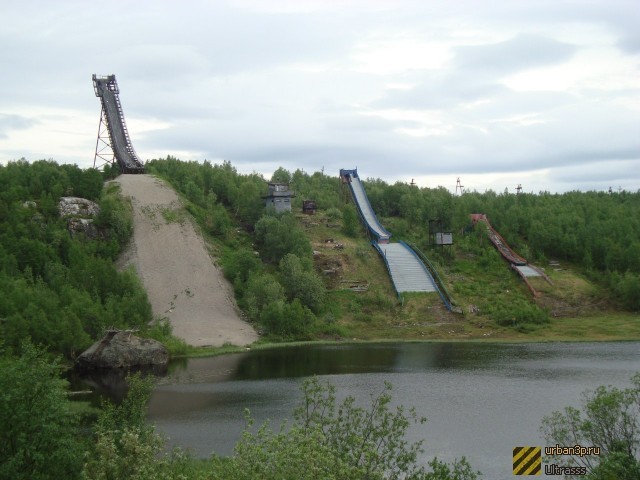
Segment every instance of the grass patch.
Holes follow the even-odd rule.
[[[167,207],[166,208],[162,208],[160,212],[166,223],[176,223],[183,224],[186,220],[186,213],[184,209],[180,207],[177,208]]]
[[[174,336],[172,333],[172,327],[168,319],[164,318],[154,321],[143,334],[146,337],[154,339],[163,344],[167,349],[172,358],[180,357],[188,355],[194,347],[189,346],[184,340]]]
[[[640,340],[640,315],[623,312],[620,313],[604,313],[599,315],[561,318],[552,318],[549,328],[539,330],[535,333],[536,337],[542,340],[580,340],[597,341],[620,340]]]

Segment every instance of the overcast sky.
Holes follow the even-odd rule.
[[[269,177],[278,166],[336,175],[340,168],[358,168],[361,177],[417,183],[421,187],[443,186],[455,192],[457,177],[466,189],[504,191],[522,184],[524,192],[584,190],[640,190],[640,3],[636,0],[467,0],[388,0],[69,1],[0,0],[0,161],[48,159],[92,167],[100,113],[100,100],[94,95],[91,75],[115,74],[120,88],[120,98],[134,147],[143,160],[171,155],[186,160],[230,161],[241,173],[259,172]]]

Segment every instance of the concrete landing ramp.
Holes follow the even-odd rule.
[[[388,244],[374,244],[387,263],[391,278],[398,293],[407,292],[436,292],[437,290],[435,283],[431,275],[425,266],[411,250],[405,245],[401,243],[392,243]]]
[[[537,270],[529,266],[525,265],[518,265],[513,267],[517,269],[518,269],[524,277],[535,277],[542,276],[540,272]]]

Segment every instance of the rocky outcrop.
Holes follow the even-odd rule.
[[[79,368],[83,369],[114,368],[126,368],[144,366],[152,366],[167,365],[169,358],[168,350],[159,342],[152,339],[140,338],[129,331],[109,330],[101,340],[95,343],[79,356],[76,361]]]
[[[72,237],[80,235],[90,239],[95,239],[103,236],[99,230],[94,224],[93,218],[86,217],[94,217],[99,214],[100,210],[98,204],[87,199],[76,197],[61,197],[59,203],[59,213],[61,217],[67,217],[67,229]]]
[[[59,203],[59,213],[61,217],[73,216],[88,217],[93,217],[99,214],[100,209],[97,203],[83,198],[75,197],[61,197]]]
[[[93,239],[99,238],[103,236],[99,230],[94,223],[92,219],[78,218],[72,217],[67,220],[67,228],[71,236],[74,237],[79,234],[83,235],[88,238]]]

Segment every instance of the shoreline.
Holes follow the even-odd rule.
[[[568,344],[585,343],[609,343],[640,342],[640,338],[623,338],[587,339],[581,338],[551,339],[533,338],[529,339],[515,338],[493,338],[489,339],[477,338],[465,339],[457,338],[409,339],[397,338],[399,339],[369,339],[365,340],[351,339],[319,340],[258,343],[243,347],[239,346],[207,347],[191,347],[195,349],[185,355],[172,357],[171,360],[212,357],[246,352],[254,350],[265,350],[281,348],[293,348],[305,346],[325,345],[342,346],[411,343],[462,343],[509,344],[545,344],[564,343]]]

